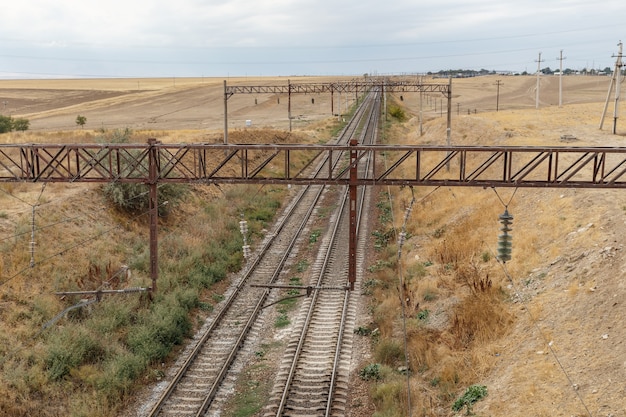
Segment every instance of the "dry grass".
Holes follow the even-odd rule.
[[[79,301],[73,297],[61,298],[52,294],[57,291],[98,289],[106,281],[110,289],[150,286],[147,257],[148,237],[147,216],[131,217],[113,208],[103,196],[98,185],[36,184],[1,184],[0,201],[4,207],[0,220],[1,245],[0,330],[2,376],[0,380],[0,415],[41,415],[104,416],[115,415],[131,398],[137,384],[154,382],[162,372],[160,362],[149,365],[145,370],[140,358],[129,350],[132,337],[125,328],[132,321],[150,321],[145,298],[135,295],[105,298],[87,311],[74,310],[39,336],[40,327],[65,308]],[[250,224],[250,243],[254,245],[262,238],[262,232],[277,206],[270,202],[282,196],[282,192],[251,186],[223,187],[196,187],[159,227],[161,277],[159,281],[160,292],[165,299],[172,294],[184,303],[211,306],[213,289],[205,288],[205,274],[191,271],[195,264],[184,267],[191,257],[201,258],[207,241],[212,241],[230,252],[224,241],[237,246],[238,229],[232,226],[239,220],[240,210],[257,216]],[[15,142],[92,142],[106,138],[110,131],[86,132],[77,138],[76,132],[8,135]],[[234,142],[307,142],[309,136],[262,129],[230,132]],[[133,140],[141,142],[151,136],[164,141],[193,141],[195,136],[207,140],[198,132],[143,131],[134,133]],[[32,257],[28,250],[31,237],[32,205],[36,205],[34,268],[27,268]],[[124,264],[129,265],[132,274],[110,279]],[[65,355],[54,346],[69,346],[73,353]],[[197,308],[191,313],[194,318],[206,315],[206,311]],[[201,287],[196,299],[190,288]],[[94,334],[107,335],[94,341],[89,338]],[[266,205],[269,212],[259,212]],[[207,259],[209,265],[214,264],[214,259]]]
[[[503,268],[494,261],[499,231],[498,215],[505,209],[493,190],[471,189],[440,189],[427,196],[432,189],[415,191],[417,202],[407,228],[411,234],[403,249],[402,272],[392,268],[389,272],[393,276],[404,275],[407,284],[404,288],[412,316],[425,309],[430,311],[427,321],[412,319],[409,324],[409,358],[415,375],[412,382],[413,415],[452,415],[449,405],[464,388],[473,383],[488,385],[489,396],[473,408],[477,415],[542,416],[565,415],[587,415],[582,399],[594,414],[626,416],[623,406],[623,391],[604,381],[617,379],[625,355],[609,360],[611,355],[597,339],[601,328],[611,337],[616,333],[613,313],[588,303],[598,299],[599,280],[610,299],[624,292],[615,280],[623,274],[622,241],[624,197],[613,191],[545,190],[496,190],[513,216],[513,259]],[[623,146],[623,138],[596,130],[606,86],[592,94],[570,95],[572,103],[561,109],[553,106],[535,110],[530,99],[528,110],[519,109],[457,117],[453,121],[452,144],[487,145]],[[413,129],[391,127],[389,134],[397,142],[440,144],[445,142],[445,120],[431,116],[424,124],[425,136],[416,135],[417,120],[414,116],[409,123]],[[377,309],[376,323],[393,323],[393,337],[403,337],[399,314],[386,316],[390,309]],[[393,190],[395,227],[399,227],[408,198],[407,191]],[[557,357],[575,383],[587,381],[576,394],[557,362]],[[462,103],[472,80],[462,80],[457,88]],[[389,284],[386,297],[397,299],[400,286]],[[374,305],[384,305],[386,296],[382,290],[376,296]],[[559,138],[566,134],[577,137],[575,143],[563,143]],[[417,264],[426,271],[424,276],[408,273]],[[404,102],[414,110],[416,100],[410,98]],[[571,80],[585,86],[587,80]]]
[[[504,209],[493,190],[442,188],[427,196],[433,189],[415,189],[417,202],[407,228],[410,234],[399,263],[394,243],[377,254],[381,262],[390,266],[391,274],[379,269],[369,275],[373,318],[379,328],[380,358],[389,361],[384,382],[378,383],[374,396],[381,416],[406,415],[405,377],[390,365],[398,362],[397,345],[402,334],[399,289],[409,296],[408,323],[413,415],[452,415],[449,405],[469,384],[478,382],[489,387],[489,396],[473,408],[480,415],[534,416],[587,415],[547,346],[550,342],[593,414],[625,417],[622,366],[626,358],[620,344],[625,336],[620,320],[626,313],[620,301],[626,295],[620,282],[624,269],[622,238],[626,233],[623,217],[626,202],[621,191],[543,190],[518,190],[508,208],[513,217],[513,259],[505,265],[511,280],[493,258],[500,226],[496,218]],[[55,257],[61,266],[29,269],[0,288],[0,350],[4,356],[10,347],[26,347],[2,369],[0,413],[19,415],[37,412],[52,415],[109,415],[113,404],[91,389],[98,366],[88,362],[70,372],[69,380],[84,382],[76,394],[68,383],[50,384],[39,364],[46,352],[46,339],[31,339],[44,322],[68,304],[49,294],[56,288],[75,288],[99,284],[98,274],[87,274],[94,265],[105,271],[110,258],[113,267],[133,256],[145,262],[146,227],[142,221],[127,223],[119,213],[104,208],[93,189],[52,184],[44,191],[38,224],[78,217],[75,221],[37,235],[36,259],[116,224],[125,224],[106,239]],[[222,80],[156,80],[107,80],[96,86],[101,92],[83,104],[67,101],[62,109],[46,108],[33,117],[33,132],[3,134],[4,143],[96,141],[102,125],[106,131],[131,126],[139,143],[153,136],[165,142],[222,141]],[[495,107],[494,77],[454,81],[455,100],[462,104],[461,114],[453,117],[452,143],[474,145],[580,145],[623,146],[623,136],[597,130],[608,79],[574,76],[565,80],[565,107],[555,107],[555,80],[542,78],[542,109],[534,110],[534,78],[508,77],[501,91],[500,112],[484,112]],[[3,235],[1,265],[3,279],[29,263],[30,211],[42,188],[25,184],[3,184],[0,196],[0,230]],[[249,117],[258,126],[286,128],[286,101],[279,96],[234,97],[228,102],[233,143]],[[410,118],[408,124],[391,126],[384,134],[395,143],[445,144],[445,118],[432,108],[425,109],[424,136],[417,135],[417,94],[405,94],[403,103]],[[310,118],[295,113],[294,124],[311,142],[325,141],[337,120],[328,118],[330,111],[328,97],[316,97],[314,106],[309,97],[294,98],[294,108]],[[63,89],[92,89],[95,84],[59,79],[48,84],[0,83],[0,88],[39,88],[42,97],[60,97]],[[172,256],[184,250],[182,243],[199,244],[211,228],[196,224],[175,236],[162,236]],[[181,96],[176,104],[151,114],[153,107],[120,107],[131,119],[109,112],[128,98],[151,104],[172,94]],[[188,217],[222,191],[205,189],[178,209]],[[398,228],[411,195],[406,190],[394,190],[393,227]],[[170,113],[197,96],[185,94],[201,90],[203,104],[186,112]],[[74,118],[85,110],[89,120],[84,130],[75,127]],[[146,275],[132,274],[133,285],[146,285]],[[253,136],[272,143],[277,137],[256,131]],[[564,133],[578,138],[572,144],[559,141]],[[510,200],[513,190],[497,190],[504,201]],[[228,83],[252,84],[250,79],[228,79]],[[206,290],[202,299],[209,303],[213,290]],[[147,373],[145,382],[156,381],[156,374]],[[127,303],[125,308],[140,309],[142,304]],[[430,312],[425,320],[417,316],[426,309]],[[278,78],[266,82],[286,83],[286,79]],[[174,281],[166,281],[165,288],[176,286]],[[132,236],[129,245],[120,243]],[[467,116],[466,109],[478,109]]]

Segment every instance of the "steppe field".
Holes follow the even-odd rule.
[[[411,278],[405,285],[414,305],[413,317],[426,310],[428,319],[411,322],[411,399],[413,416],[454,416],[451,405],[472,383],[486,386],[489,394],[472,407],[477,416],[563,416],[626,417],[626,263],[624,244],[626,233],[626,192],[621,190],[569,189],[440,189],[415,190],[416,204],[406,226],[409,233],[398,268]],[[70,304],[52,294],[64,285],[64,275],[54,269],[85,275],[110,251],[115,266],[134,254],[116,243],[133,233],[137,248],[148,233],[144,222],[130,224],[95,246],[68,250],[51,268],[13,275],[28,265],[31,215],[39,206],[38,225],[82,218],[37,234],[37,255],[47,259],[55,245],[70,246],[126,220],[121,214],[107,207],[96,185],[66,184],[7,184],[0,185],[0,233],[2,248],[0,291],[0,415],[83,416],[140,415],[138,403],[166,373],[154,364],[121,389],[120,402],[99,398],[101,365],[96,357],[78,364],[51,382],[49,345],[56,340],[54,334],[87,317],[77,315],[63,319],[40,335],[41,326]],[[118,130],[130,130],[137,142],[152,137],[168,142],[219,142],[224,138],[224,78],[165,78],[159,79],[49,80],[0,80],[0,114],[30,120],[29,131],[0,134],[0,143],[93,143]],[[599,128],[611,78],[604,76],[563,76],[562,103],[559,107],[559,77],[541,76],[538,109],[536,103],[536,76],[492,76],[452,79],[452,118],[451,141],[453,145],[601,146],[626,147],[626,119],[617,119],[617,134],[612,134],[614,101],[611,95],[603,128]],[[327,94],[291,96],[292,135],[288,135],[288,95],[236,94],[227,99],[230,140],[266,143],[278,137],[288,141],[321,142],[355,101],[354,95]],[[369,383],[358,378],[358,370],[371,363],[385,362],[379,346],[365,337],[354,357],[353,391],[349,416],[400,416],[407,401],[400,380],[391,375],[403,364],[390,361],[388,379]],[[390,94],[387,105],[401,107],[407,119],[387,124],[383,138],[387,143],[444,145],[446,141],[446,98],[435,94],[422,96],[423,134],[419,134],[420,94],[411,92]],[[378,329],[381,340],[401,340],[402,329],[396,282],[359,294],[363,304],[360,326]],[[503,266],[494,260],[504,201],[513,217],[513,258]],[[227,85],[282,85],[307,82],[322,83],[353,77],[226,78]],[[399,229],[411,194],[407,189],[388,190],[393,197],[393,228]],[[167,236],[179,223],[191,223],[192,203],[186,203],[161,228]],[[393,248],[386,252],[371,249],[371,265],[395,265]],[[363,280],[376,284],[385,280],[379,267],[369,267]],[[490,283],[488,294],[473,294],[472,282]],[[239,413],[236,397],[221,415],[264,415]],[[200,298],[207,300],[226,288],[225,282]],[[103,358],[123,347],[106,346],[99,353]],[[253,368],[246,370],[246,378],[264,378]],[[423,83],[448,83],[447,79],[422,78]],[[140,274],[128,284],[146,284]],[[86,117],[85,126],[75,124],[78,115]],[[214,190],[201,197],[209,200],[216,195]],[[173,364],[172,355],[161,366]],[[244,388],[233,389],[243,396]]]

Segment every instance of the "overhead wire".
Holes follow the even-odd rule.
[[[52,223],[37,227],[36,230],[39,231],[61,224],[79,220],[93,214],[92,212],[88,214],[82,215],[68,218]],[[30,231],[25,231],[8,236],[0,237],[0,243],[7,240],[17,238],[23,235],[30,233]],[[127,199],[123,200],[125,203],[144,196],[150,193],[147,191],[133,196]],[[8,193],[7,194],[27,204],[30,204],[23,200],[18,197]],[[98,210],[102,211],[110,209],[106,206]],[[160,188],[163,184],[160,184],[156,187]],[[60,200],[67,200],[67,198],[64,198]],[[51,205],[51,202],[47,203]]]
[[[538,321],[531,312],[528,304],[524,299],[514,282],[506,267],[505,263],[496,258],[496,260],[501,267],[509,283],[516,294],[517,297],[524,306],[524,309],[529,316],[531,323],[536,329],[546,345],[556,363],[567,380],[570,386],[589,417],[593,417],[589,409],[573,381],[572,378],[565,368],[560,359],[559,356],[552,346],[553,344],[539,326]],[[494,257],[495,257],[490,247],[489,249]]]
[[[420,203],[424,201],[441,187],[437,186],[418,201],[416,201],[413,187],[410,187],[412,197],[406,209],[400,234],[396,231],[393,209],[391,209],[392,224],[394,225],[394,232],[398,237],[398,250],[397,255],[398,259],[399,295],[401,303],[401,307],[403,327],[404,350],[406,373],[407,395],[407,407],[408,416],[411,417],[412,413],[410,386],[410,369],[408,345],[407,314],[405,287],[402,264],[401,266],[402,248],[406,238],[406,227],[415,202]],[[390,207],[392,207],[392,199],[390,189],[388,192]]]
[[[531,324],[536,328],[558,366],[568,381],[569,384],[572,389],[587,413],[591,417],[593,416],[590,411],[579,392],[575,389],[575,385],[571,377],[563,365],[557,353],[552,346],[552,343],[539,326],[537,319],[535,318],[530,310],[528,303],[525,301],[508,271],[505,262],[498,258],[489,246],[488,249],[501,267],[509,283],[516,294],[517,297],[524,306],[524,309],[530,317]],[[507,210],[518,189],[516,186],[515,190],[507,203],[501,198],[495,187],[491,187],[501,203]]]
[[[401,265],[402,247],[406,238],[406,225],[415,201],[414,188],[410,187],[412,197],[408,206],[405,211],[405,215],[401,229],[402,229],[398,236],[398,272],[400,284],[400,291],[402,315],[403,327],[403,332],[406,374],[407,392],[407,398],[408,416],[411,417],[412,414],[410,382],[410,373],[408,349],[408,337],[406,312],[407,308],[406,303],[405,285],[403,273],[403,269]]]
[[[147,211],[130,218],[126,223],[116,225],[97,234],[91,236],[61,250],[47,257],[35,262],[32,266],[26,267],[20,270],[0,283],[0,287],[6,284],[29,269],[39,266],[53,258],[64,255],[67,252],[79,247],[81,247],[115,230],[124,226],[132,221],[133,221],[150,213]],[[167,202],[163,202],[157,206],[160,207],[168,203]]]

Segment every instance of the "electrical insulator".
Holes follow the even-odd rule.
[[[249,258],[251,254],[250,247],[249,245],[243,245],[242,247],[243,251],[243,255],[245,259]]]
[[[403,244],[406,238],[406,234],[405,232],[400,232],[399,234],[398,241],[398,245],[400,248]]]
[[[497,258],[504,263],[507,261],[511,260],[512,236],[507,233],[511,231],[510,225],[512,224],[513,217],[508,213],[508,209],[505,209],[505,212],[499,216],[499,220],[502,225],[500,229],[503,233],[499,235],[498,240],[498,254]]]
[[[243,220],[242,219],[239,223],[240,227],[240,232],[243,234],[241,235],[245,235],[248,231],[247,221]]]

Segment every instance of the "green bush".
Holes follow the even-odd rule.
[[[4,133],[11,132],[13,128],[12,123],[12,118],[8,116],[4,116],[0,115],[0,133]]]
[[[19,119],[14,119],[13,124],[13,129],[17,131],[25,131],[29,129],[30,125],[30,124],[29,120],[22,118],[17,118]]]
[[[417,314],[417,318],[420,320],[424,321],[428,319],[430,313],[428,309],[422,309],[424,310],[420,310]]]
[[[146,184],[132,183],[121,183],[113,182],[103,186],[102,190],[105,196],[114,204],[121,209],[134,214],[148,211],[149,207],[149,188]],[[161,183],[158,187],[157,192],[158,214],[165,217],[170,211],[183,197],[188,191],[187,186],[183,184],[167,183]],[[96,141],[100,143],[129,143],[132,136],[132,130],[126,129],[117,129],[109,133],[104,131],[102,136],[97,137]],[[149,170],[147,157],[137,166],[131,166],[130,161],[120,158],[119,161],[113,161],[122,165],[120,170],[123,174],[131,172],[147,176]],[[133,156],[137,156],[139,151],[128,152]]]
[[[147,365],[145,359],[138,355],[129,352],[125,352],[111,358],[104,366],[106,371],[99,377],[96,383],[96,388],[104,393],[108,399],[119,401],[120,393],[128,393],[135,383],[134,381],[143,373]]]
[[[151,309],[144,313],[140,324],[134,327],[127,337],[127,344],[130,350],[148,362],[161,361],[165,359],[173,347],[182,343],[184,339],[189,333],[192,327],[191,322],[188,316],[188,312],[177,299],[177,293],[167,299],[154,304]]]
[[[83,327],[69,327],[61,329],[53,336],[44,360],[48,375],[51,380],[56,381],[61,379],[68,375],[72,369],[84,364],[91,363],[96,363],[100,361],[105,357],[106,353],[99,338],[95,335],[91,334]]]
[[[130,213],[143,213],[149,211],[149,190],[148,186],[144,184],[128,183],[120,183],[114,182],[103,185],[103,193],[111,202],[121,209]],[[175,207],[187,192],[187,187],[182,184],[175,184],[165,183],[158,186],[157,195],[158,212],[159,216],[167,216],[173,207]]]
[[[367,365],[359,371],[359,377],[364,380],[381,380],[381,367],[379,363],[375,363]]]
[[[10,116],[4,116],[0,115],[0,133],[6,133],[10,132],[14,130],[19,131],[25,131],[29,129],[30,123],[28,119],[20,118],[14,119]]]
[[[487,388],[486,386],[478,385],[472,385],[467,388],[464,394],[455,401],[452,407],[453,411],[460,411],[464,407],[466,407],[466,415],[471,415],[471,408],[474,403],[488,395]]]
[[[407,118],[406,114],[404,110],[398,106],[391,105],[390,107],[389,105],[389,114],[395,119],[400,122],[404,122]]]

